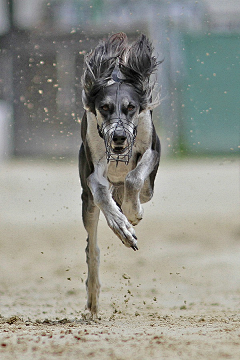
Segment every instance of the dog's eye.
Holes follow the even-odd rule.
[[[127,108],[128,111],[133,111],[135,107],[134,105],[129,104]]]
[[[104,111],[109,111],[109,105],[106,104],[102,106],[101,109]]]

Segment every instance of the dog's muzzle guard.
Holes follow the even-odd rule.
[[[102,123],[101,128],[98,124],[98,130],[99,134],[103,139],[105,144],[107,164],[110,161],[116,161],[116,167],[118,164],[118,162],[123,162],[127,165],[132,155],[132,149],[136,138],[137,132],[137,127],[131,122],[127,122],[126,120],[120,118],[112,119],[110,123]],[[116,130],[122,132],[125,138],[124,142],[124,146],[114,146],[114,135]]]

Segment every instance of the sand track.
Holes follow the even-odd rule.
[[[0,359],[124,359],[192,359],[240,359],[240,245],[239,202],[239,167],[236,159],[214,159],[165,162],[161,165],[153,201],[144,206],[144,219],[136,228],[139,247],[138,253],[126,248],[107,227],[105,220],[101,217],[99,227],[99,243],[101,251],[101,279],[102,285],[100,319],[95,322],[89,320],[84,308],[86,300],[85,288],[86,270],[85,258],[86,234],[81,223],[80,191],[76,164],[17,161],[0,166],[0,220],[0,266],[1,270],[0,285]]]

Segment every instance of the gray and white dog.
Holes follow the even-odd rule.
[[[150,79],[151,75],[155,72],[159,63],[153,55],[153,47],[145,35],[141,35],[135,43],[129,45],[125,33],[118,33],[113,35],[106,41],[102,41],[85,59],[85,70],[82,78],[83,92],[83,102],[85,111],[81,125],[81,131],[82,143],[79,155],[79,167],[82,190],[82,215],[85,228],[88,234],[86,252],[88,268],[88,277],[86,282],[88,298],[87,307],[93,316],[97,314],[99,305],[100,282],[99,277],[99,263],[100,253],[97,243],[97,228],[100,209],[106,218],[108,225],[119,238],[125,246],[138,251],[137,240],[133,226],[138,224],[143,215],[142,203],[149,201],[153,194],[154,182],[160,159],[160,142],[155,130],[152,120],[152,109],[159,104],[152,102],[153,84]]]

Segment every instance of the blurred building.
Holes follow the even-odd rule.
[[[158,91],[161,87],[162,105],[155,113],[155,120],[163,142],[165,154],[192,153],[228,153],[237,152],[239,145],[239,92],[238,88],[240,47],[239,47],[240,21],[240,4],[238,0],[173,1],[154,0],[148,1],[139,0],[0,0],[0,155],[55,157],[76,156],[80,143],[80,124],[82,115],[81,92],[80,80],[82,72],[84,54],[94,47],[100,38],[106,38],[110,33],[125,31],[132,41],[142,32],[150,36],[154,44],[158,57],[165,60],[159,69]]]

